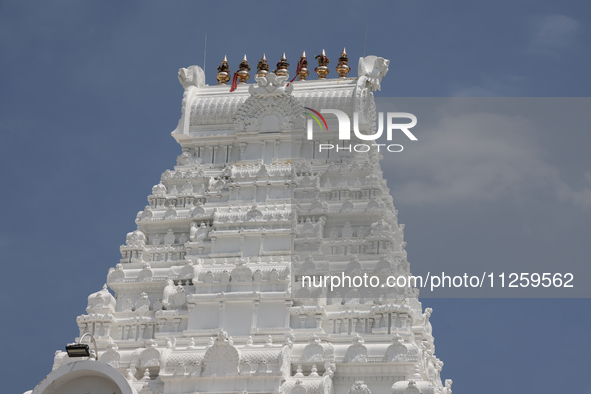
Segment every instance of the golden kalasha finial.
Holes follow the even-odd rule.
[[[246,83],[246,81],[250,78],[250,74],[249,72],[251,69],[249,65],[245,54],[243,59],[239,65],[239,69],[237,72],[239,83]]]
[[[280,60],[277,64],[277,69],[274,73],[278,76],[289,76],[289,72],[287,69],[289,65],[291,64],[287,63],[286,57],[284,52]]]
[[[298,80],[303,81],[305,81],[307,76],[309,75],[309,72],[307,68],[308,64],[308,63],[305,51],[301,55],[299,63]]]
[[[318,61],[318,67],[315,68],[315,70],[318,75],[319,79],[326,79],[326,75],[329,74],[329,70],[327,66],[329,64],[329,60],[325,53],[325,52],[324,48],[321,55],[314,56]]]
[[[230,74],[230,69],[228,64],[227,57],[225,56],[221,64],[217,69],[218,70],[217,77],[218,84],[227,84],[231,77]]]
[[[265,55],[264,53],[262,57],[259,61],[257,67],[257,77],[263,77],[267,75],[269,71],[269,65],[267,64],[267,60]]]
[[[339,62],[336,68],[337,74],[338,72],[339,77],[344,78],[346,77],[350,70],[350,68],[348,65],[348,61],[349,61],[347,56],[346,49],[344,48],[339,58]]]

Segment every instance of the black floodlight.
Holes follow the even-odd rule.
[[[87,333],[80,338],[80,340],[76,343],[70,344],[66,346],[66,351],[69,357],[74,358],[84,357],[93,358],[98,361],[98,354],[96,342],[93,336]],[[95,350],[92,354],[89,349],[89,345],[81,343],[86,336],[88,336],[93,340]]]
[[[74,343],[75,344],[70,344],[66,346],[66,351],[69,357],[73,358],[80,357],[90,357],[90,353],[89,346],[88,344]]]

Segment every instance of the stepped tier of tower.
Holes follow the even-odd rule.
[[[428,307],[423,313],[417,290],[411,287],[325,286],[309,285],[331,276],[376,276],[383,284],[389,275],[410,275],[401,226],[379,164],[380,154],[374,148],[367,152],[319,151],[319,143],[338,143],[337,121],[326,116],[327,127],[315,129],[312,141],[307,138],[305,108],[341,110],[352,118],[357,111],[361,133],[374,133],[376,113],[372,90],[378,89],[389,62],[373,55],[359,60],[359,77],[292,81],[282,72],[257,74],[256,84],[238,83],[231,93],[228,85],[206,86],[203,71],[196,65],[178,72],[184,91],[181,120],[172,134],[183,149],[173,170],[166,170],[148,198],[148,205],[136,215],[137,229],[127,234],[119,263],[109,270],[106,287],[88,297],[87,313],[77,318],[81,336],[88,332],[98,340],[99,360],[121,371],[140,394],[174,393],[204,393],[365,394],[428,393],[451,394],[450,381],[444,387],[439,376],[443,363],[435,357]],[[54,369],[73,361],[63,352],[56,352]]]

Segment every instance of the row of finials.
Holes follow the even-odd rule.
[[[233,84],[240,83],[245,83],[250,77],[250,66],[245,55],[238,67],[238,71],[234,72]],[[315,69],[319,79],[325,79],[330,71],[328,67],[329,59],[323,50],[321,54],[314,57],[318,61],[318,65]],[[296,74],[292,81],[297,77],[299,81],[304,81],[309,74],[307,57],[304,50],[297,64]],[[221,64],[217,69],[218,71],[217,78],[218,84],[227,84],[231,78],[231,74],[226,55]],[[336,68],[339,77],[343,78],[346,77],[350,70],[348,63],[349,60],[345,49],[343,49]],[[288,66],[290,66],[284,53],[277,65],[277,69],[272,72],[279,76],[289,76]],[[269,72],[269,66],[265,55],[263,54],[257,65],[257,77],[265,77]]]

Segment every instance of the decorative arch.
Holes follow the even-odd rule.
[[[103,386],[110,389],[117,388],[118,390],[117,394],[137,394],[137,392],[118,370],[104,363],[95,361],[86,360],[70,363],[57,369],[46,376],[41,383],[38,384],[32,392],[32,394],[48,394],[58,392],[68,393],[68,389],[76,390],[75,386],[77,382],[86,380],[94,385],[99,385],[99,388]],[[70,391],[74,393],[78,391]]]
[[[309,344],[304,347],[302,354],[302,358],[304,362],[322,362],[324,355],[324,348],[320,343],[320,339],[314,334],[309,340]]]
[[[396,342],[390,345],[387,349],[385,355],[385,360],[388,362],[396,361],[401,362],[406,362],[407,360],[408,350],[406,346],[400,341],[396,341]]]
[[[231,271],[230,275],[233,282],[248,282],[252,281],[253,273],[251,269],[247,267],[243,266],[238,266]]]
[[[296,98],[289,94],[284,93],[273,95],[255,95],[248,98],[239,108],[234,119],[234,127],[236,132],[286,131],[303,128],[303,117],[304,109]]]
[[[353,343],[347,350],[345,358],[347,363],[363,362],[367,362],[367,356],[368,352],[366,347],[363,345],[364,341],[358,334],[353,338]]]
[[[223,338],[218,337],[218,339],[215,344],[210,347],[205,353],[203,361],[203,376],[231,376],[238,375],[238,369],[240,361],[240,355],[238,351],[234,346],[229,344],[225,334]]]

